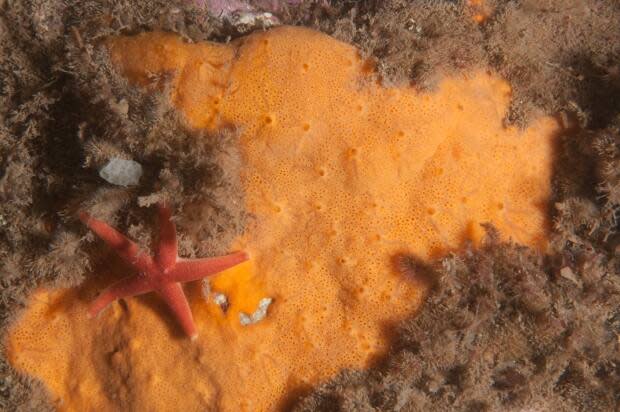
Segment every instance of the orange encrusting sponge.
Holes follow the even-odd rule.
[[[291,396],[347,367],[362,368],[388,348],[387,329],[419,307],[425,290],[392,270],[391,257],[404,250],[429,259],[460,248],[469,240],[479,243],[483,232],[479,223],[492,221],[505,238],[544,249],[547,239],[553,137],[559,128],[552,118],[541,118],[524,131],[501,125],[511,94],[505,81],[484,72],[444,80],[433,93],[420,93],[408,87],[387,89],[371,79],[355,48],[308,29],[283,27],[264,33],[256,33],[227,45],[209,43],[187,44],[174,35],[155,33],[109,39],[108,44],[114,64],[133,81],[145,85],[149,74],[169,73],[172,78],[171,100],[185,116],[189,127],[214,129],[229,123],[241,127],[240,149],[245,163],[242,175],[247,210],[253,217],[245,233],[230,248],[248,250],[253,260],[214,278],[211,289],[228,295],[232,307],[225,316],[215,304],[191,292],[189,298],[199,332],[197,342],[182,339],[155,296],[128,299],[94,320],[87,320],[85,296],[93,293],[93,285],[70,291],[41,291],[9,337],[9,357],[17,368],[44,380],[62,410],[188,410],[259,411],[277,409]],[[252,313],[261,297],[274,297],[266,319],[256,325],[240,326],[238,312]]]

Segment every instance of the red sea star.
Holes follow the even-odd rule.
[[[117,299],[128,297],[155,291],[163,298],[174,314],[186,334],[194,339],[198,336],[190,308],[180,283],[198,280],[234,266],[248,259],[247,253],[239,252],[219,257],[196,259],[184,259],[178,257],[177,241],[175,224],[171,221],[171,211],[166,205],[158,205],[159,212],[160,232],[158,249],[154,256],[143,253],[135,243],[104,222],[96,219],[84,212],[80,213],[80,220],[92,230],[124,260],[137,270],[137,275],[123,279],[101,293],[92,303],[89,309],[89,314],[94,317],[109,304]]]

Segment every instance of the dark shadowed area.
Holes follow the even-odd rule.
[[[254,27],[239,23],[238,15],[217,2],[0,0],[0,335],[4,335],[34,289],[41,286],[69,287],[80,283],[91,265],[93,237],[77,220],[76,212],[83,209],[121,228],[145,247],[150,246],[153,214],[149,207],[164,198],[174,205],[183,256],[216,254],[244,228],[243,196],[239,180],[240,159],[235,149],[235,125],[219,132],[217,138],[200,138],[188,130],[162,97],[166,78],[152,78],[153,93],[145,94],[130,86],[112,70],[100,41],[110,34],[129,34],[158,29],[179,33],[188,41],[212,40],[225,41],[266,25],[283,23],[309,26],[358,46],[374,65],[385,86],[407,84],[429,90],[444,76],[486,66],[502,75],[513,85],[513,100],[506,124],[524,125],[540,112],[559,116],[567,130],[558,147],[554,185],[552,249],[545,256],[516,244],[500,243],[490,226],[485,246],[423,266],[414,257],[400,256],[399,269],[436,284],[421,314],[402,323],[390,352],[368,371],[343,371],[332,380],[302,393],[286,406],[301,411],[509,410],[513,409],[609,411],[620,407],[620,188],[620,4],[616,0],[428,1],[318,1],[314,2],[236,1],[244,12],[265,8],[274,13],[268,21],[257,19]],[[0,410],[50,410],[43,385],[13,372],[2,354],[0,358]],[[112,157],[136,160],[145,171],[138,187],[112,186],[99,177],[98,170]]]

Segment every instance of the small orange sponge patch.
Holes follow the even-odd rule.
[[[158,298],[148,295],[115,303],[96,320],[87,320],[84,296],[93,294],[93,284],[66,291],[40,291],[9,337],[9,359],[18,370],[43,379],[61,410],[189,410],[258,411],[279,409],[298,392],[337,373],[341,368],[364,368],[390,344],[385,330],[419,308],[425,290],[392,269],[392,257],[403,250],[427,259],[461,248],[469,240],[478,243],[482,237],[481,223],[492,222],[505,238],[544,249],[547,238],[553,139],[559,128],[552,118],[541,118],[523,131],[501,124],[510,100],[510,87],[503,80],[484,72],[443,80],[433,93],[420,93],[408,87],[387,89],[375,82],[355,48],[308,29],[284,27],[254,34],[227,45],[209,43],[187,44],[174,35],[156,33],[110,39],[107,43],[114,63],[131,81],[145,85],[150,74],[170,73],[173,81],[170,98],[192,128],[216,129],[227,124],[238,125],[242,133],[239,143],[244,162],[242,177],[247,209],[252,217],[246,231],[230,248],[248,250],[252,260],[212,278],[211,289],[226,295],[231,305],[226,314],[211,300],[206,300],[197,292],[188,295],[200,336],[195,343],[181,337]],[[275,299],[265,319],[253,325],[241,326],[239,312],[252,313],[264,296]],[[122,273],[122,269],[107,268],[113,273]]]

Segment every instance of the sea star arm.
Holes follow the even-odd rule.
[[[83,211],[80,215],[80,220],[92,230],[122,258],[140,272],[148,272],[151,266],[152,258],[141,251],[139,247],[133,242],[115,229],[104,222],[94,218]]]
[[[182,260],[178,261],[169,274],[171,280],[178,282],[188,282],[201,279],[205,277],[225,270],[245,261],[249,258],[247,252],[238,252],[224,256],[200,259]]]
[[[158,253],[154,256],[160,266],[167,269],[173,266],[177,259],[177,245],[176,228],[174,223],[171,219],[172,213],[169,207],[161,203],[158,207],[160,231]]]
[[[167,283],[156,290],[166,302],[181,325],[185,333],[193,340],[197,335],[197,333],[190,308],[181,286],[179,283],[174,282],[172,283]]]
[[[110,303],[119,298],[131,296],[155,290],[166,302],[181,325],[185,333],[192,338],[196,337],[197,333],[193,320],[192,314],[180,283],[201,279],[209,275],[217,273],[243,262],[249,258],[245,252],[239,252],[224,256],[204,259],[182,260],[178,259],[176,230],[171,211],[165,204],[159,204],[160,235],[158,250],[154,257],[144,254],[135,243],[104,222],[96,219],[85,213],[80,213],[80,219],[126,261],[139,271],[138,275],[122,280],[106,290],[92,303],[89,309],[89,315],[95,316]]]
[[[94,317],[112,302],[118,299],[146,293],[154,289],[148,279],[144,276],[134,276],[134,277],[123,279],[114,284],[100,294],[91,304],[89,308],[89,316]]]

